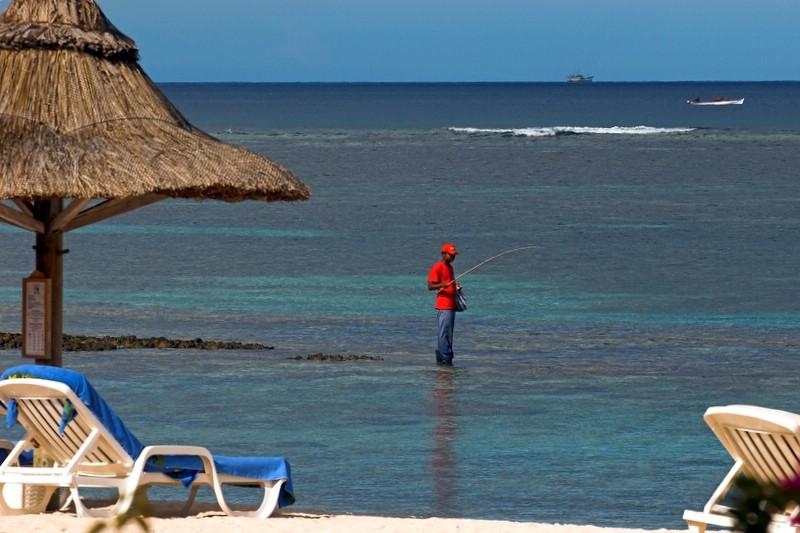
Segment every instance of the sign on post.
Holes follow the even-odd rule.
[[[51,359],[51,330],[50,326],[52,314],[51,307],[51,280],[38,271],[34,271],[30,276],[22,279],[22,356],[40,359]]]

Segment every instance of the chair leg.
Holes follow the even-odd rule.
[[[267,518],[272,515],[277,506],[281,488],[286,480],[278,480],[276,481],[264,481],[259,485],[264,491],[264,496],[260,505],[255,511],[235,511],[228,506],[224,498],[222,491],[222,485],[218,484],[214,487],[219,506],[224,512],[230,516],[241,517]]]
[[[189,495],[186,501],[181,509],[181,514],[186,515],[188,514],[195,500],[198,490],[198,486],[193,484],[191,487]]]
[[[72,485],[69,487],[70,493],[70,499],[75,508],[76,515],[81,518],[85,517],[98,518],[109,518],[111,515],[108,510],[96,510],[85,506],[81,498],[77,485]]]
[[[69,494],[65,499],[63,504],[59,507],[58,511],[60,512],[64,512],[69,508],[73,501],[73,496],[71,492]]]
[[[38,500],[31,505],[26,506],[25,495],[26,485],[19,484],[20,495],[19,508],[11,504],[6,500],[4,489],[8,484],[0,484],[0,514],[7,515],[38,514],[44,512],[56,487],[40,486],[26,486],[30,488],[35,488],[44,491],[35,499]]]
[[[3,483],[4,484],[0,484],[0,515],[10,516],[11,515],[16,515],[27,514],[31,511],[26,510],[24,506],[24,494],[23,496],[24,486],[20,484],[15,486]],[[11,495],[12,500],[10,503],[6,498],[6,488]]]
[[[133,503],[135,494],[126,493],[118,488],[118,498],[115,504],[104,508],[91,508],[85,505],[81,499],[77,485],[74,485],[70,487],[70,498],[74,505],[77,517],[104,518],[111,518],[127,512]]]
[[[687,521],[689,533],[704,533],[708,524],[700,522],[692,521]]]
[[[254,513],[253,516],[260,518],[267,518],[272,515],[277,506],[281,488],[285,482],[283,479],[269,485],[265,482],[262,486],[265,492],[264,497],[260,506]]]

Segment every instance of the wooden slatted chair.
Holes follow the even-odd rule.
[[[730,405],[709,408],[704,415],[705,420],[735,462],[731,469],[709,499],[701,512],[686,510],[683,515],[688,524],[690,533],[703,533],[708,525],[732,528],[736,525],[728,507],[722,503],[731,490],[737,477],[741,475],[763,483],[778,483],[796,476],[800,465],[800,415],[789,412],[748,405]],[[789,509],[786,514],[773,516],[773,531],[798,533],[800,529],[790,525],[790,520],[798,513],[798,509]]]
[[[203,470],[194,481],[183,511],[190,509],[198,486],[209,486],[213,489],[219,505],[227,514],[234,516],[253,516],[263,518],[269,517],[277,506],[280,489],[286,479],[264,480],[219,474],[216,469],[212,455],[207,449],[194,446],[146,446],[135,461],[93,413],[66,384],[48,380],[20,378],[0,382],[0,401],[7,403],[14,398],[17,402],[18,420],[26,430],[26,435],[15,446],[0,468],[0,514],[18,514],[43,512],[51,494],[58,487],[68,488],[78,516],[108,517],[122,514],[130,508],[136,492],[154,485],[182,486],[179,481],[160,472],[146,472],[145,467],[151,456],[195,456],[203,462]],[[263,501],[255,511],[234,511],[226,502],[222,492],[222,484],[260,486],[264,491]],[[43,487],[48,491],[41,508],[21,508],[11,505],[2,497],[3,487],[10,484]],[[114,506],[100,509],[91,509],[81,500],[80,490],[87,488],[113,488],[119,496]],[[40,449],[56,462],[52,467],[17,466],[17,458],[22,451],[31,447]],[[59,429],[66,402],[71,404],[77,414],[60,433]]]

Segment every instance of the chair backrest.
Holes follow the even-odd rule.
[[[96,445],[91,447],[80,462],[78,470],[84,472],[109,473],[130,471],[134,461],[91,411],[66,384],[53,381],[27,378],[19,378],[0,381],[0,400],[7,405],[14,398],[17,403],[17,419],[36,441],[36,442],[57,465],[65,465],[74,458],[93,431],[97,431],[99,435]],[[76,415],[66,426],[62,434],[59,430],[65,406],[68,401],[75,410]]]
[[[800,465],[800,415],[789,412],[748,405],[731,405],[709,408],[703,417],[734,460],[742,460],[744,473],[758,481],[779,483],[797,476]]]

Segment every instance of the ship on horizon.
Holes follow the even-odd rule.
[[[717,96],[709,100],[702,100],[698,97],[691,100],[687,100],[687,103],[691,105],[708,106],[738,105],[742,105],[744,102],[744,98],[732,98]]]
[[[585,76],[578,73],[568,75],[567,80],[568,83],[589,83],[593,81],[593,76]]]

